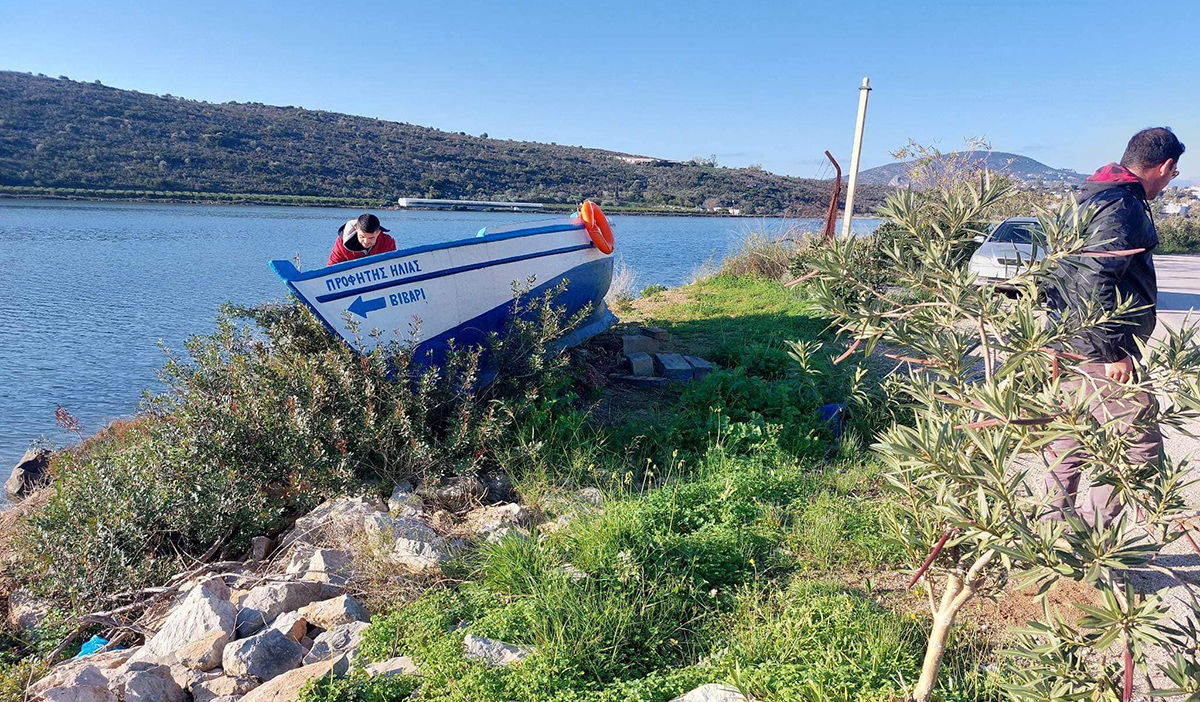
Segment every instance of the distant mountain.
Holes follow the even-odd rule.
[[[487,138],[408,124],[336,113],[250,103],[217,104],[116,89],[104,85],[0,71],[0,186],[98,190],[158,191],[155,197],[207,193],[365,200],[391,204],[400,196],[577,203],[586,198],[634,208],[702,209],[737,208],[744,214],[820,215],[827,209],[829,182],[780,176],[755,168],[724,168],[703,160],[681,162],[584,147]],[[882,203],[884,188],[866,188],[858,194],[864,210]]]
[[[969,160],[974,164],[992,171],[1005,174],[1029,184],[1041,183],[1046,185],[1065,184],[1074,185],[1082,183],[1087,175],[1068,169],[1055,169],[1029,157],[1003,152],[977,152],[969,155]],[[858,183],[898,187],[904,187],[910,184],[911,174],[915,165],[915,161],[906,161],[872,168],[859,172]],[[943,155],[944,159],[961,157],[958,152]]]

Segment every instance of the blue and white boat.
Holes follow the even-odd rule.
[[[441,364],[452,339],[455,346],[484,345],[490,332],[501,332],[512,313],[515,288],[534,278],[528,295],[537,296],[565,281],[565,290],[554,299],[554,305],[563,307],[568,317],[589,310],[586,321],[559,342],[561,347],[573,346],[610,327],[616,320],[603,301],[611,282],[613,265],[611,229],[597,206],[586,201],[578,214],[568,217],[483,230],[473,238],[398,250],[301,273],[290,260],[273,260],[271,266],[298,298],[311,308],[330,330],[361,351],[390,340],[406,342],[416,337],[416,363]],[[369,332],[378,329],[381,335],[373,339]]]

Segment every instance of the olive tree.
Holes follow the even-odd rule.
[[[1175,662],[1163,671],[1178,689],[1200,699],[1195,625],[1171,621],[1161,594],[1137,592],[1121,574],[1132,568],[1163,568],[1155,559],[1162,547],[1182,533],[1171,528],[1183,510],[1186,463],[1166,458],[1160,466],[1134,464],[1127,456],[1131,434],[1092,412],[1094,394],[1066,391],[1082,359],[1066,351],[1073,336],[1118,323],[1135,308],[1128,300],[1109,311],[1091,302],[1070,322],[1045,314],[1039,293],[1059,266],[1079,266],[1090,257],[1130,255],[1113,249],[1110,242],[1086,241],[1085,226],[1092,214],[1067,204],[1038,218],[1046,239],[1013,280],[1011,298],[980,284],[965,264],[974,238],[987,232],[989,215],[1014,195],[1010,183],[983,175],[972,181],[943,184],[918,194],[910,190],[891,196],[880,212],[898,233],[882,251],[891,274],[885,280],[856,278],[855,260],[863,241],[840,237],[811,262],[810,290],[852,345],[848,350],[888,361],[888,382],[907,412],[878,437],[874,448],[886,466],[886,484],[894,498],[890,527],[927,596],[932,623],[921,675],[911,695],[918,702],[931,699],[946,646],[959,612],[971,599],[1010,588],[1033,589],[1043,599],[1045,618],[1020,632],[1010,653],[1006,694],[1021,700],[1129,699],[1135,669],[1150,647],[1164,647]],[[1189,329],[1171,333],[1147,350],[1141,375],[1120,392],[1150,392],[1160,402],[1141,422],[1186,430],[1185,421],[1200,416],[1200,353]],[[1065,437],[1078,442],[1093,483],[1112,485],[1126,509],[1114,523],[1091,525],[1071,510],[1060,520],[1041,487],[1045,474],[1064,458],[1046,450]],[[1045,601],[1045,592],[1062,578],[1088,583],[1098,590],[1097,604],[1078,604],[1083,616],[1072,626]]]

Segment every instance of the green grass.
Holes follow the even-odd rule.
[[[778,282],[745,276],[717,275],[668,294],[657,294],[637,307],[630,319],[660,326],[668,330],[677,341],[702,353],[711,349],[744,346],[749,342],[754,345],[782,349],[785,340],[822,338],[829,321],[818,314],[814,306],[798,291],[783,288]]]
[[[870,491],[870,473],[858,472],[864,483],[845,485],[843,476],[856,472],[835,463],[825,468],[793,459],[776,447],[743,456],[712,450],[688,479],[618,500],[597,515],[572,522],[567,529],[541,539],[507,539],[477,553],[466,581],[453,589],[436,590],[373,621],[363,651],[370,660],[409,654],[421,668],[421,699],[445,701],[488,700],[667,700],[705,682],[741,680],[763,700],[890,699],[903,692],[903,681],[915,679],[923,651],[922,627],[915,620],[880,607],[863,595],[827,581],[827,564],[789,548],[798,529],[833,510],[845,518],[824,526],[830,552],[845,544],[840,557],[824,557],[833,564],[877,564],[888,551],[872,513],[856,509],[855,494]],[[462,639],[468,632],[529,648],[535,653],[518,667],[499,671],[463,659]],[[994,697],[993,689],[972,671],[970,654],[945,674],[946,700]],[[567,563],[587,575],[579,581],[563,572]],[[348,699],[310,694],[309,700]]]

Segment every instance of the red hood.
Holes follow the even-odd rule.
[[[1126,183],[1140,183],[1138,177],[1124,167],[1114,162],[1100,168],[1091,176],[1086,179],[1089,182]]]

